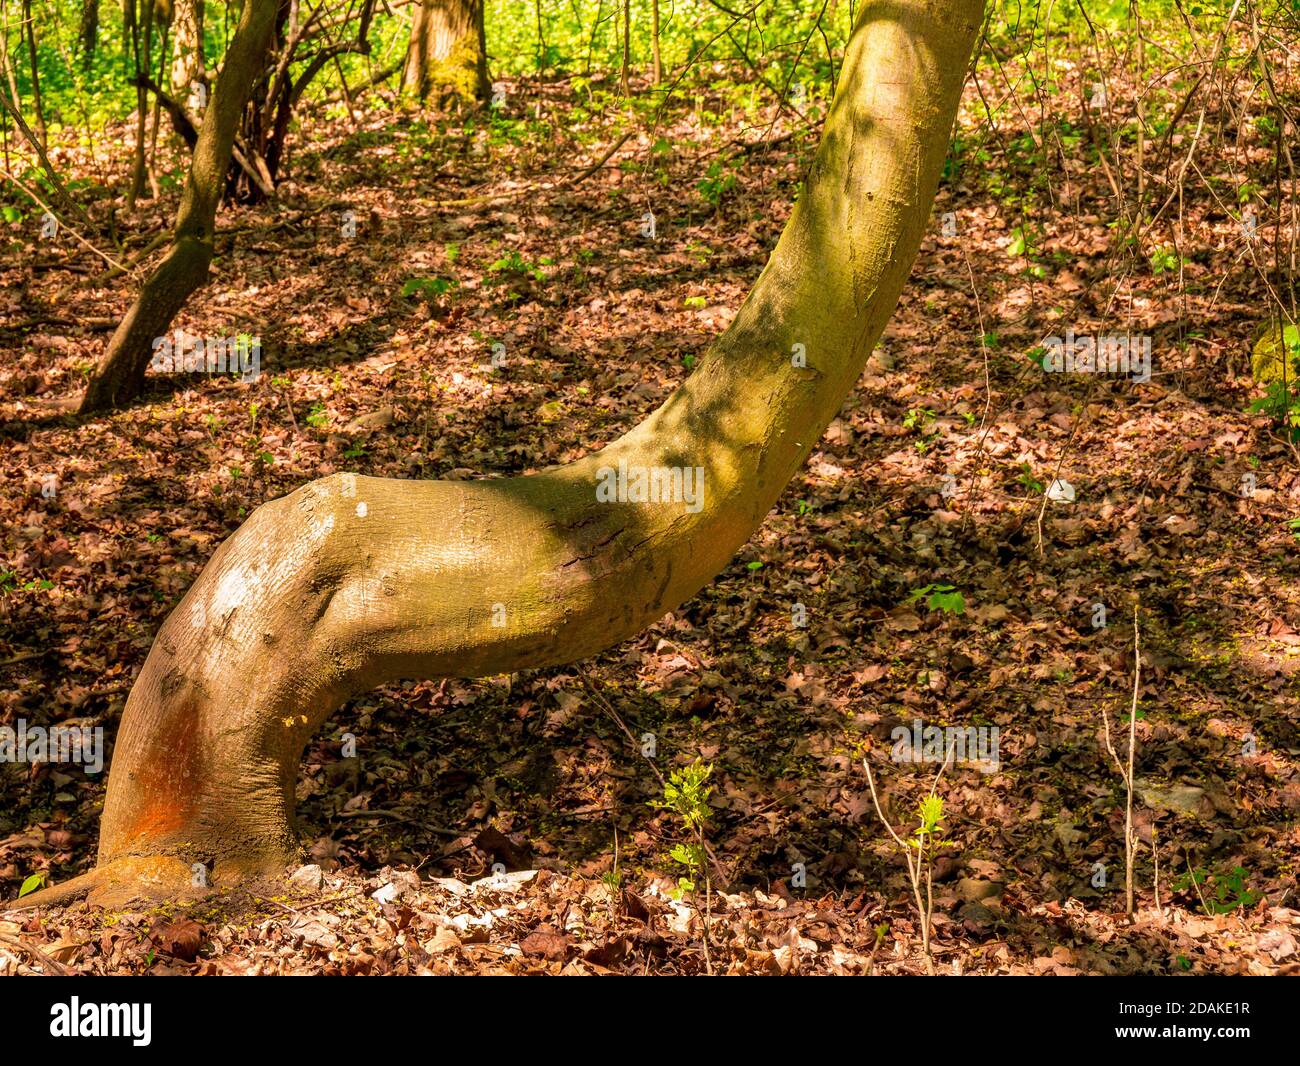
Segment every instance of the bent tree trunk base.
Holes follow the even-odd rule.
[[[163,626],[127,701],[108,784],[96,870],[21,901],[32,906],[91,890],[94,901],[114,905],[131,895],[177,897],[193,892],[191,871],[200,863],[216,888],[284,867],[300,850],[293,823],[294,780],[306,741],[347,698],[400,678],[477,677],[574,662],[639,632],[711,581],[758,526],[841,406],[893,311],[926,227],[982,8],[982,0],[873,0],[859,14],[820,146],[782,239],[732,325],[664,405],[612,446],[567,466],[512,480],[416,482],[335,474],[261,507],[222,546]],[[598,492],[615,470],[703,471],[703,499],[646,503]]]
[[[184,237],[175,240],[167,256],[143,285],[136,300],[115,331],[97,371],[90,380],[79,407],[83,413],[110,409],[141,394],[152,353],[154,339],[167,334],[175,317],[182,309],[190,296],[206,282],[214,251],[210,236],[206,239]]]

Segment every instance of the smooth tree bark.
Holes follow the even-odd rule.
[[[99,412],[138,397],[152,356],[154,339],[165,335],[188,297],[206,282],[214,250],[213,240],[217,207],[222,196],[238,122],[267,56],[276,17],[277,0],[245,0],[237,28],[229,47],[202,122],[168,254],[143,285],[136,300],[119,325],[91,377],[80,406],[81,413]]]
[[[721,570],[764,518],[854,386],[900,295],[927,224],[982,9],[982,0],[870,0],[860,9],[818,152],[782,237],[739,315],[690,376],[659,409],[617,442],[573,464],[518,478],[469,482],[407,481],[335,474],[261,507],[221,547],[163,626],[130,694],[113,756],[95,871],[23,900],[33,905],[90,892],[92,901],[114,906],[135,895],[172,896],[189,892],[195,869],[209,870],[217,887],[260,872],[280,872],[300,849],[292,823],[299,758],[309,738],[346,699],[394,679],[483,676],[573,662],[632,636],[695,593]],[[651,500],[632,490],[609,497],[610,480],[658,469],[678,472],[684,490]],[[691,475],[702,477],[703,495],[685,492]]]
[[[465,101],[486,100],[490,95],[487,67],[484,0],[423,0],[416,10],[401,80],[402,87],[413,92],[423,101],[432,93]]]

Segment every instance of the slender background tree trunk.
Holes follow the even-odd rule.
[[[630,95],[630,66],[631,62],[630,31],[631,11],[630,0],[623,0],[623,26],[622,59],[620,75],[620,81],[621,91],[624,96]]]
[[[131,182],[126,201],[126,211],[133,211],[137,200],[144,194],[146,171],[146,155],[145,148],[149,101],[142,79],[150,74],[150,61],[154,5],[152,0],[145,0],[142,17],[133,18],[132,47],[136,88],[136,133]]]
[[[170,80],[174,92],[182,99],[194,83],[202,80],[205,70],[203,47],[203,0],[175,0],[172,28],[173,35]]]
[[[99,0],[83,0],[80,24],[79,25],[78,38],[83,69],[90,70],[93,66],[97,47],[99,24]]]
[[[38,55],[34,29],[35,21],[32,13],[31,0],[23,0],[22,11],[24,26],[24,33],[28,51],[33,102],[34,125],[43,151],[48,151],[48,141],[40,85]]]
[[[536,68],[539,74],[545,69],[547,58],[547,47],[544,34],[544,27],[542,9],[542,0],[535,0],[535,12],[538,43],[537,50]]]
[[[652,70],[651,79],[654,86],[660,85],[662,81],[662,69],[660,31],[660,15],[659,0],[652,0],[651,12],[652,16],[651,39],[652,61]]]
[[[277,0],[247,0],[211,97],[194,150],[188,179],[178,212],[173,241],[167,256],[144,284],[136,300],[116,330],[89,383],[79,409],[84,413],[100,411],[138,396],[153,352],[153,340],[167,333],[187,298],[206,281],[212,256],[216,210],[223,191],[236,130],[256,77],[262,72],[274,28]]]

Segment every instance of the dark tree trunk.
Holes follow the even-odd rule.
[[[625,96],[630,95],[630,66],[631,58],[630,35],[630,21],[631,17],[630,0],[624,0],[623,7],[623,27],[622,60],[620,75],[621,92]]]
[[[153,24],[154,6],[151,0],[146,0],[143,15],[143,25],[135,21],[133,36],[133,51],[137,105],[136,120],[136,139],[133,162],[131,183],[127,198],[126,205],[128,211],[134,210],[136,201],[144,192],[146,177],[146,159],[145,146],[148,112],[148,97],[141,80],[149,75]]]
[[[48,144],[39,79],[39,69],[37,49],[34,34],[34,20],[32,15],[31,0],[23,0],[22,12],[25,26],[25,33],[30,65],[30,76],[32,88],[35,127],[43,150],[48,150]]]
[[[99,0],[83,0],[81,19],[78,34],[83,69],[90,70],[93,65],[97,47],[99,23]]]

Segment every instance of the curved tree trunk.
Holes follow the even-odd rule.
[[[88,385],[80,407],[82,414],[102,410],[133,399],[142,389],[155,338],[165,335],[188,297],[206,282],[211,261],[216,211],[223,190],[239,119],[268,52],[277,10],[277,0],[246,0],[236,32],[228,49],[194,148],[189,175],[177,216],[173,242],[167,256],[144,284],[135,302],[117,328]]]
[[[162,628],[128,699],[110,775],[96,871],[33,898],[38,902],[88,889],[103,903],[141,889],[164,895],[184,891],[193,864],[214,865],[217,883],[284,863],[298,848],[292,824],[296,772],[306,740],[345,699],[396,678],[485,675],[571,662],[630,637],[696,592],[720,570],[760,523],[852,388],[896,303],[925,230],[983,0],[871,0],[860,11],[823,139],[785,232],[733,325],[664,405],[618,442],[573,464],[517,479],[426,483],[335,474],[261,507],[225,542]],[[702,504],[602,501],[601,486],[621,467],[703,470]]]
[[[484,0],[423,0],[416,11],[401,81],[402,86],[414,91],[422,101],[434,91],[468,101],[487,99],[490,93],[487,70],[484,13]]]

